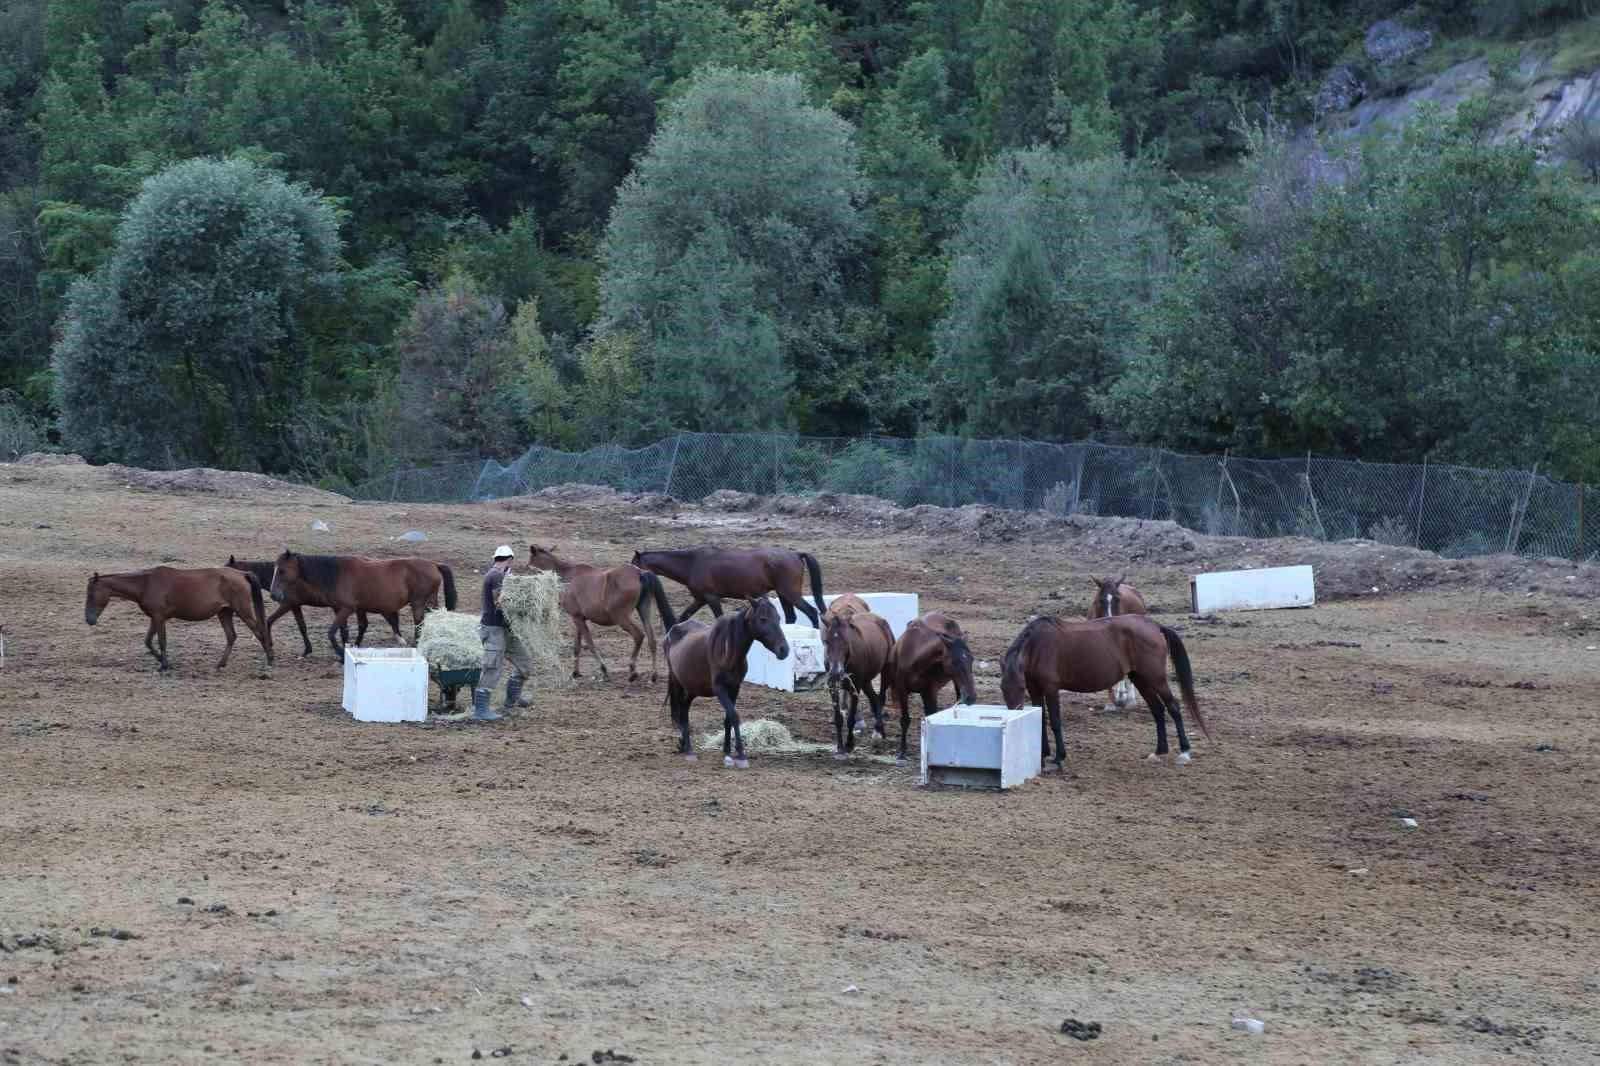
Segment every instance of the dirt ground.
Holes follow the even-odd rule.
[[[453,1063],[502,1057],[518,1063],[1199,1063],[1592,1062],[1600,1057],[1599,617],[1594,570],[1410,562],[1439,578],[1379,584],[1389,554],[1359,545],[1378,593],[1357,596],[1354,582],[1314,609],[1195,618],[1186,611],[1186,576],[1222,549],[1149,544],[1105,519],[1020,529],[982,518],[946,529],[789,508],[694,507],[572,492],[477,506],[357,505],[318,495],[72,474],[50,466],[0,466],[0,966],[0,1064],[164,1062]],[[86,628],[81,610],[88,573],[301,550],[424,555],[455,564],[468,600],[495,544],[553,543],[576,559],[625,561],[635,548],[709,541],[801,547],[820,557],[829,591],[912,590],[965,625],[979,659],[991,664],[1032,612],[1082,613],[1091,571],[1125,571],[1187,642],[1216,740],[1181,770],[1147,764],[1154,728],[1143,709],[1103,713],[1103,694],[1067,698],[1068,768],[1005,794],[917,788],[915,773],[864,757],[757,756],[748,772],[674,757],[661,684],[543,685],[526,716],[494,724],[358,725],[340,710],[341,675],[320,633],[328,613],[309,610],[316,654],[304,659],[290,618],[274,629],[279,659],[269,672],[247,634],[223,672],[215,623],[172,626],[173,675],[161,678],[141,646],[145,620],[123,602]],[[828,696],[748,688],[740,710],[827,742]],[[627,649],[614,629],[599,638],[617,678]],[[1090,1042],[1061,1034],[1067,1018],[1103,1026]],[[1228,550],[1294,562],[1294,544]],[[720,718],[703,700],[693,710],[697,734]],[[1239,1015],[1265,1021],[1259,1037],[1230,1029]],[[998,702],[998,678],[984,669],[979,697]],[[389,539],[412,528],[431,538],[415,547]]]

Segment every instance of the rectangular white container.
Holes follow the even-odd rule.
[[[746,681],[786,691],[804,690],[816,685],[824,668],[819,631],[810,627],[803,613],[797,612],[797,623],[783,627],[791,648],[791,659],[779,662],[761,645],[753,645],[748,656],[749,668]],[[885,619],[897,640],[911,621],[919,617],[919,598],[917,593],[857,593],[873,611]],[[840,594],[823,596],[824,605],[830,605]],[[773,604],[782,612],[782,605],[773,597]],[[814,603],[808,595],[805,601],[814,608]],[[810,656],[811,650],[815,651],[814,667]]]
[[[1193,613],[1203,614],[1221,610],[1248,610],[1307,607],[1315,604],[1313,570],[1310,565],[1301,565],[1194,575],[1190,580],[1191,601]]]
[[[1035,705],[1012,710],[998,705],[957,705],[922,719],[921,783],[945,784],[998,789],[1014,788],[1040,773],[1042,710]]]
[[[357,720],[367,722],[426,721],[429,678],[426,660],[413,647],[373,649],[347,647],[345,652],[343,706]]]

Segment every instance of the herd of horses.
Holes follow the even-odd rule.
[[[974,657],[960,624],[941,612],[926,612],[895,637],[888,622],[854,594],[824,604],[821,567],[812,555],[781,548],[731,549],[712,546],[635,553],[629,563],[608,568],[564,561],[552,549],[530,544],[527,567],[562,578],[561,607],[574,623],[573,678],[579,678],[585,643],[603,678],[609,677],[589,626],[618,626],[634,638],[628,679],[635,682],[641,646],[649,642],[652,682],[657,681],[657,646],[651,614],[659,614],[668,676],[666,698],[677,735],[676,751],[693,761],[688,711],[695,698],[714,698],[724,710],[724,764],[742,769],[749,765],[736,706],[754,643],[783,661],[790,651],[783,627],[802,613],[821,634],[825,672],[832,699],[836,758],[847,758],[855,748],[860,696],[865,695],[876,735],[887,741],[885,710],[891,697],[899,714],[898,760],[906,760],[911,699],[919,696],[925,717],[937,711],[941,689],[953,685],[958,702],[975,704]],[[342,660],[352,614],[357,620],[356,646],[364,639],[370,615],[379,615],[403,642],[399,613],[409,607],[415,627],[441,598],[447,610],[458,605],[454,573],[448,565],[421,558],[374,559],[357,556],[311,555],[285,550],[274,561],[229,560],[223,567],[188,569],[166,567],[89,578],[84,620],[92,626],[112,597],[133,600],[150,620],[145,646],[167,671],[166,621],[218,619],[228,642],[218,669],[225,665],[235,642],[235,618],[253,633],[273,662],[272,624],[292,612],[308,655],[314,651],[301,609],[310,606],[334,611],[326,638]],[[1093,578],[1097,590],[1085,621],[1038,616],[1027,623],[1001,659],[1001,688],[1007,707],[1044,707],[1042,757],[1062,769],[1065,755],[1059,692],[1108,692],[1127,679],[1147,702],[1156,723],[1155,758],[1184,764],[1192,755],[1182,710],[1186,707],[1209,739],[1196,696],[1191,663],[1179,633],[1151,619],[1138,592],[1122,578]],[[681,615],[673,614],[662,579],[685,585],[693,599]],[[1170,753],[1166,718],[1174,723],[1180,752]],[[1178,677],[1181,706],[1168,681],[1169,660]],[[263,589],[278,606],[270,617],[264,612]],[[703,606],[714,616],[710,623],[692,618]],[[726,613],[723,600],[743,601]],[[814,606],[805,600],[808,578]]]

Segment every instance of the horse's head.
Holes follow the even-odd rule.
[[[827,675],[832,682],[841,682],[845,676],[849,648],[848,641],[849,611],[842,614],[831,614],[826,617],[822,634],[824,649],[824,662]]]
[[[111,589],[101,581],[97,572],[90,577],[87,585],[85,607],[85,622],[89,625],[95,625],[99,616],[111,598]]]
[[[276,602],[284,602],[288,586],[302,580],[299,556],[286,548],[276,559],[270,586],[270,596]]]
[[[975,683],[973,677],[973,656],[965,639],[944,633],[937,633],[940,643],[940,652],[944,671],[955,683],[961,702],[971,705],[976,703]]]
[[[1098,577],[1091,577],[1091,582],[1096,585],[1096,595],[1094,609],[1091,613],[1091,617],[1110,617],[1121,613],[1121,589],[1125,580],[1125,574],[1114,580]]]
[[[559,561],[554,553],[555,549],[554,544],[549,549],[530,544],[528,548],[528,566],[535,571],[550,571],[556,569]]]
[[[755,639],[765,647],[780,661],[786,659],[789,653],[789,647],[782,628],[782,621],[777,608],[768,597],[762,596],[752,600],[742,611],[744,623]]]
[[[1005,654],[1002,660],[1001,683],[1002,696],[1006,707],[1013,709],[1019,709],[1025,705],[1027,694],[1021,651],[1017,645],[1013,645]]]

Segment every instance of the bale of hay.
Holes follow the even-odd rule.
[[[480,632],[480,621],[477,615],[435,609],[424,616],[416,648],[430,666],[441,671],[480,669],[483,664],[483,648]]]
[[[802,754],[833,750],[833,746],[797,740],[782,723],[771,719],[755,719],[741,722],[740,730],[747,752],[773,754]],[[723,742],[724,730],[720,727],[702,737],[700,746],[702,750],[720,749]]]
[[[559,659],[561,641],[560,624],[563,613],[560,608],[561,584],[559,576],[553,572],[541,572],[527,575],[506,575],[501,586],[498,604],[513,633],[528,651],[540,673],[549,675],[551,679],[560,678]]]

